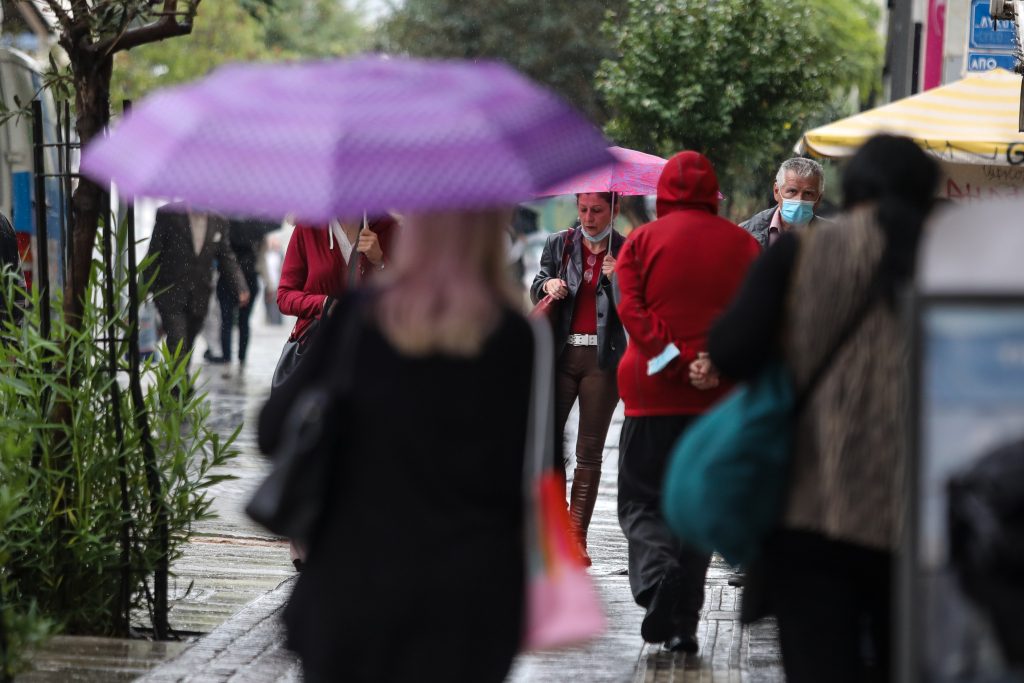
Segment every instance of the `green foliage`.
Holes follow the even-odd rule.
[[[194,379],[181,361],[163,349],[167,361],[145,360],[142,369],[145,412],[156,455],[155,472],[162,495],[152,498],[143,446],[144,435],[127,385],[128,331],[126,304],[117,299],[114,320],[106,320],[101,292],[101,265],[94,261],[81,328],[76,329],[55,316],[50,340],[40,334],[38,291],[20,293],[7,278],[2,299],[7,303],[0,354],[0,525],[0,580],[3,626],[9,659],[14,663],[21,648],[32,645],[51,623],[73,634],[127,635],[127,612],[152,609],[150,581],[162,555],[159,526],[166,522],[169,560],[177,560],[196,520],[211,517],[209,487],[230,477],[218,471],[236,454],[234,435],[224,440],[208,426],[210,414],[205,397],[194,392]],[[24,319],[21,325],[13,323],[13,302],[27,297]],[[113,339],[117,378],[111,378],[107,342]],[[126,291],[127,282],[119,276],[113,290]],[[121,233],[116,253],[124,254],[127,246]]]
[[[593,86],[594,74],[602,59],[614,55],[613,44],[601,34],[600,25],[610,11],[622,11],[628,0],[608,0],[581,2],[566,0],[508,0],[501,2],[486,0],[406,0],[383,25],[382,48],[392,52],[402,52],[418,56],[454,58],[487,58],[505,61],[536,80],[551,87],[594,119],[599,121],[605,119],[605,110]]]
[[[266,46],[274,58],[299,58],[304,57],[323,58],[347,55],[368,48],[370,41],[370,36],[361,19],[359,12],[343,0],[273,0],[274,8],[268,12],[263,20]]]
[[[727,195],[736,188],[769,187],[773,165],[790,154],[792,146],[806,126],[848,99],[855,85],[870,92],[880,75],[881,46],[871,21],[878,15],[867,11],[865,0],[658,0],[630,0],[628,14],[622,21],[610,21],[605,25],[621,56],[602,65],[597,84],[614,112],[606,131],[619,143],[667,156],[685,148],[703,152],[714,162]]]
[[[28,492],[34,488],[38,473],[24,464],[31,459],[25,444],[8,438],[0,447],[0,528],[6,531],[0,537],[0,681],[6,682],[23,669],[25,664],[24,653],[44,640],[53,631],[53,623],[41,616],[34,600],[22,601],[16,605],[11,602],[17,592],[7,569],[11,561],[11,545],[6,530],[15,526],[28,511],[25,505]]]
[[[366,45],[368,35],[356,12],[339,0],[217,0],[201,4],[191,34],[170,40],[143,46],[117,55],[112,86],[112,101],[118,104],[124,99],[137,100],[157,88],[195,80],[225,63],[338,56],[353,53]]]
[[[265,59],[269,54],[264,43],[264,30],[259,21],[252,16],[235,0],[219,0],[201,3],[191,34],[146,45],[115,55],[115,68],[111,91],[112,102],[118,105],[125,99],[137,100],[156,88],[194,80],[224,63]]]

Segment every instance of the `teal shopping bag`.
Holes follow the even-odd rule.
[[[665,478],[663,496],[663,512],[671,528],[686,542],[709,553],[717,550],[732,565],[748,563],[755,558],[766,535],[778,524],[787,487],[796,401],[793,383],[783,363],[771,363],[752,381],[740,386],[691,425],[673,448]]]

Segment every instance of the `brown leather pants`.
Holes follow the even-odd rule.
[[[604,445],[611,419],[619,399],[615,369],[602,370],[598,367],[596,347],[580,347],[566,346],[557,363],[555,390],[556,396],[556,424],[559,430],[559,440],[563,443],[565,423],[577,398],[580,404],[578,432],[576,446],[576,463],[569,503],[569,515],[577,534],[580,555],[587,565],[591,564],[587,548],[587,532],[596,502],[600,480]],[[565,466],[558,462],[556,469]]]
[[[560,441],[564,441],[564,428],[577,397],[580,403],[578,433],[575,450],[578,469],[601,470],[605,441],[612,416],[619,399],[616,369],[600,370],[597,361],[597,348],[566,346],[557,362],[555,385],[556,417],[556,427],[559,431]],[[556,463],[556,468],[564,467],[563,463]]]

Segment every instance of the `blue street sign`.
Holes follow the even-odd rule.
[[[1016,65],[1016,58],[1014,54],[1010,53],[985,53],[973,51],[969,51],[967,58],[967,72],[983,72],[992,70],[996,68],[1000,68],[1013,71]]]
[[[995,22],[991,19],[989,12],[989,0],[972,0],[971,25],[969,37],[969,48],[976,49],[1014,50],[1015,44],[1015,31],[1014,22],[1002,20]]]

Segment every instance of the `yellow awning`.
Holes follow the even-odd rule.
[[[798,151],[829,158],[851,156],[861,144],[874,134],[887,133],[907,136],[937,157],[949,162],[1015,166],[1024,164],[1024,134],[1018,131],[1019,111],[1021,96],[1021,76],[1001,69],[971,75],[959,81],[879,107],[807,132],[797,146]]]

